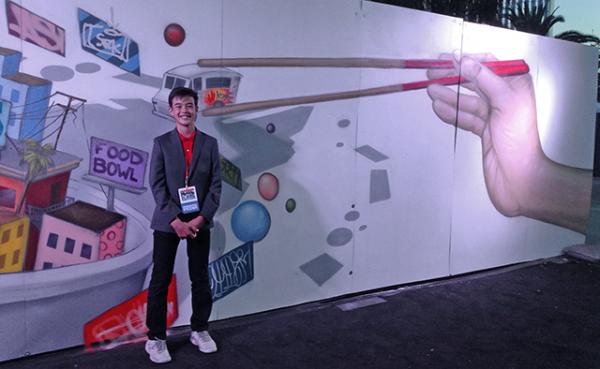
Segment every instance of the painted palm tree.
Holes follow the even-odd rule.
[[[39,174],[47,170],[48,167],[53,164],[52,156],[54,155],[55,151],[52,144],[47,144],[41,145],[40,142],[33,140],[26,140],[24,143],[24,147],[22,150],[22,155],[21,164],[26,163],[28,167],[23,194],[20,199],[17,209],[17,214],[22,215],[24,202],[28,191],[31,184]]]

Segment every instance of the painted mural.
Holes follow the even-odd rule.
[[[79,345],[116,344],[144,336],[145,297],[153,243],[148,221],[155,202],[146,187],[148,158],[154,137],[174,128],[168,114],[167,96],[173,87],[186,86],[199,92],[201,112],[197,128],[219,139],[224,191],[211,236],[210,281],[215,303],[211,319],[221,319],[388,286],[445,276],[559,254],[562,247],[582,242],[589,206],[595,113],[595,51],[579,45],[464,22],[456,19],[358,0],[176,1],[181,7],[162,1],[93,2],[66,0],[51,6],[44,0],[5,1],[0,28],[5,35],[0,46],[0,262],[0,321],[3,332],[23,332],[0,337],[2,360]],[[169,296],[169,326],[189,325],[191,299],[185,255],[178,255]],[[47,338],[49,320],[54,337]],[[569,62],[577,71],[563,68]]]

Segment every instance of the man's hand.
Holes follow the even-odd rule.
[[[170,223],[172,228],[174,229],[176,233],[180,238],[195,237],[196,233],[196,228],[189,224],[189,222],[184,222],[182,221],[178,218],[177,218]]]
[[[198,215],[198,216],[188,222],[189,225],[193,231],[194,235],[195,236],[197,232],[198,232],[205,223],[205,219],[202,215]]]

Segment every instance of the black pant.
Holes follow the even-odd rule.
[[[168,233],[154,230],[153,269],[148,294],[146,325],[149,329],[148,337],[152,339],[166,339],[167,292],[170,281],[172,277],[177,248],[180,241],[179,237],[174,233]],[[212,308],[212,298],[208,273],[208,260],[210,245],[210,229],[201,229],[195,238],[187,238],[188,269],[191,282],[192,306],[191,329],[195,331],[207,330],[208,321]]]

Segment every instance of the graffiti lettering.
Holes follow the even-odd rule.
[[[104,54],[118,59],[123,62],[129,61],[129,47],[131,42],[130,38],[114,28],[105,28],[104,25],[84,23],[82,37],[84,37],[83,46],[93,50],[100,54]]]
[[[89,13],[82,9],[78,9],[78,14],[81,43],[83,49],[120,68],[139,76],[141,74],[139,60],[139,48],[137,43],[128,36],[108,23]]]
[[[220,299],[230,293],[247,283],[253,279],[253,244],[249,242],[233,250],[214,261],[209,264],[209,274],[212,293],[214,300]]]
[[[7,1],[6,6],[8,29],[10,34],[48,50],[56,53],[65,57],[65,33],[64,29],[45,19],[12,2]]]
[[[84,341],[87,347],[94,343],[110,341],[119,341],[126,340],[132,337],[138,337],[144,334],[147,330],[145,323],[147,308],[147,289],[132,298],[112,308],[93,320],[85,324],[84,329]],[[176,319],[178,315],[176,288],[176,279],[174,276],[168,287],[167,302],[167,326],[171,326]]]

